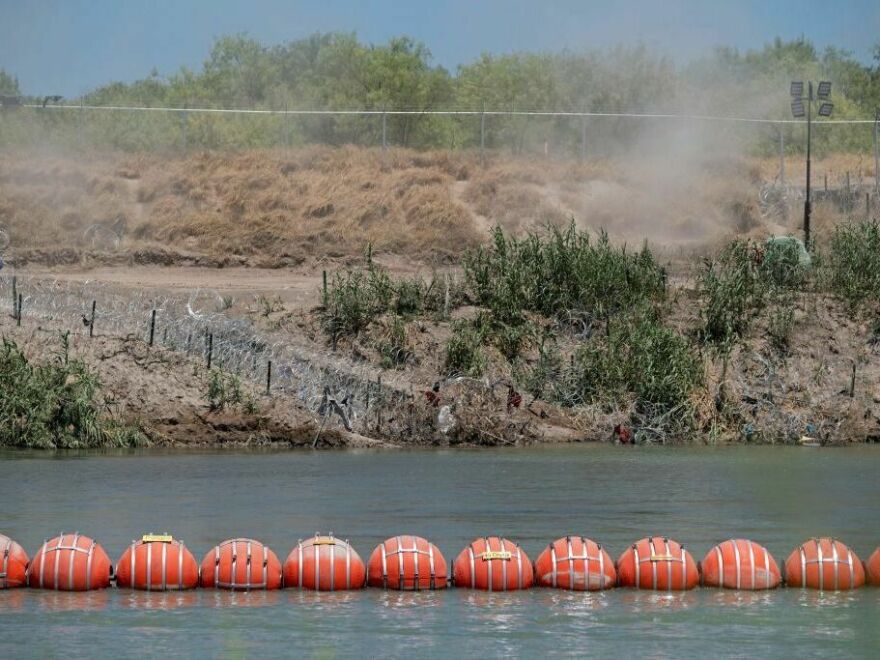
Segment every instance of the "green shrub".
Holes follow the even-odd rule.
[[[146,439],[138,429],[118,423],[108,415],[98,397],[100,382],[82,361],[68,359],[66,336],[62,341],[62,351],[52,362],[45,364],[32,364],[13,341],[4,339],[0,354],[0,445],[37,448],[80,448],[118,446],[134,446],[145,443]]]
[[[372,265],[366,270],[337,273],[328,287],[327,301],[322,313],[325,330],[330,336],[357,335],[382,315],[392,313],[405,318],[427,313],[442,314],[447,307],[446,286],[435,277],[427,284],[420,278],[393,280],[382,268]],[[460,285],[450,280],[449,309],[459,306],[463,299]]]
[[[395,317],[384,338],[378,342],[377,348],[381,356],[381,363],[383,367],[388,368],[399,367],[406,364],[411,358],[412,354],[407,345],[406,325],[400,317]]]
[[[638,402],[669,408],[684,404],[693,390],[703,382],[704,370],[698,354],[684,337],[664,325],[651,313],[638,313],[631,318],[619,318],[611,323],[608,334],[595,336],[583,344],[575,354],[567,381],[567,386],[558,390],[558,396],[568,405],[609,400],[619,400],[634,394]]]
[[[218,369],[212,369],[209,376],[206,396],[210,410],[215,412],[224,410],[225,408],[240,405],[245,412],[252,414],[258,412],[258,407],[254,398],[243,390],[241,380],[237,375],[224,372]]]
[[[734,241],[723,249],[717,261],[707,259],[699,279],[699,289],[704,302],[701,312],[702,327],[699,334],[706,341],[722,344],[728,344],[743,335],[749,327],[755,313],[764,307],[767,290],[767,282],[755,247],[746,241]]]
[[[555,343],[548,336],[543,336],[538,346],[538,358],[532,366],[517,365],[514,374],[516,380],[524,390],[536,398],[546,398],[557,401],[560,397],[552,393],[556,390],[562,369],[562,357]]]
[[[518,358],[525,347],[530,341],[534,333],[534,329],[530,323],[526,322],[514,325],[510,325],[500,322],[488,323],[484,333],[491,338],[492,343],[507,360],[512,362]]]
[[[384,313],[389,309],[393,296],[393,289],[391,281],[387,274],[379,269],[371,269],[365,272],[357,271],[336,274],[328,291],[328,300],[323,312],[326,331],[332,336],[345,335],[356,335],[363,330],[378,316]]]
[[[484,332],[481,322],[460,321],[453,322],[452,335],[446,347],[445,358],[445,367],[448,374],[458,374],[478,378],[484,374],[486,367],[486,359],[482,349],[484,338]]]
[[[825,270],[830,288],[850,305],[854,307],[870,302],[880,301],[880,224],[875,220],[866,220],[837,226],[831,238],[826,260]]]
[[[467,253],[463,263],[468,289],[475,302],[490,309],[495,319],[509,325],[522,323],[522,311],[533,311],[548,317],[558,318],[574,312],[601,318],[647,301],[661,298],[665,294],[666,272],[657,263],[647,246],[636,252],[612,245],[603,231],[595,242],[572,223],[566,230],[551,228],[547,239],[534,234],[522,239],[506,236],[501,228],[494,229],[491,246]]]
[[[412,280],[401,280],[396,284],[394,298],[394,310],[398,315],[405,316],[413,316],[423,312],[424,284],[421,280],[414,279]]]
[[[791,237],[777,237],[769,240],[765,244],[763,257],[760,261],[760,270],[766,277],[766,284],[777,289],[786,290],[795,290],[801,288],[806,282],[810,267],[811,259],[804,246],[798,239]]]

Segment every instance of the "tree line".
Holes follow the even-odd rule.
[[[428,46],[404,35],[379,45],[364,44],[353,33],[325,33],[271,46],[243,34],[219,37],[199,71],[184,67],[165,78],[156,72],[131,83],[115,82],[97,88],[78,100],[87,105],[120,105],[298,110],[307,109],[392,111],[401,110],[490,110],[598,112],[686,112],[694,114],[741,114],[776,119],[789,118],[788,87],[790,80],[833,80],[836,118],[871,117],[880,106],[880,41],[875,48],[873,62],[865,65],[841,47],[820,51],[808,40],[776,40],[755,51],[720,48],[682,67],[642,45],[596,50],[486,54],[452,72],[434,63]],[[276,146],[281,143],[376,144],[382,127],[375,117],[345,116],[242,118],[192,115],[185,118],[129,116],[89,120],[94,136],[128,148],[180,143],[204,146]],[[388,115],[384,128],[390,144],[407,147],[462,148],[481,144],[521,151],[552,138],[576,150],[583,128],[579,121],[552,118],[492,117],[481,129],[479,120],[452,117]],[[589,126],[599,138],[591,141],[591,150],[633,138],[632,123],[608,118]],[[860,147],[869,136],[869,131],[837,131],[836,141]],[[18,81],[0,69],[0,93],[18,93]],[[42,120],[47,131],[69,120],[55,117]]]

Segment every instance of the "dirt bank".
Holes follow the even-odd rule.
[[[101,381],[100,393],[108,415],[141,429],[151,444],[162,446],[242,447],[247,446],[334,447],[367,447],[388,446],[383,442],[364,437],[341,428],[325,427],[319,434],[320,420],[293,397],[279,391],[267,397],[250,383],[241,382],[244,397],[253,406],[229,405],[220,410],[211,410],[208,393],[211,374],[202,363],[158,346],[150,347],[141,339],[132,337],[118,338],[97,335],[90,339],[87,330],[74,328],[70,335],[70,357],[83,360]],[[26,317],[20,327],[5,313],[0,319],[0,336],[15,341],[32,361],[57,360],[61,353],[61,332],[72,329]]]
[[[146,344],[143,336],[108,337],[99,329],[93,340],[80,322],[40,319],[36,301],[19,329],[7,314],[0,318],[0,335],[14,337],[30,354],[45,359],[57,350],[60,331],[71,331],[72,351],[94,367],[104,384],[110,412],[140,425],[154,443],[210,446],[279,444],[295,447],[310,447],[323,422],[319,446],[514,445],[542,442],[616,441],[616,427],[631,427],[645,442],[668,442],[662,430],[633,425],[638,418],[632,403],[585,405],[570,410],[520,392],[510,395],[519,375],[495,348],[486,347],[487,373],[481,378],[451,377],[443,361],[456,320],[476,318],[478,308],[456,308],[449,319],[413,318],[403,321],[402,353],[388,355],[388,345],[396,330],[394,317],[380,318],[357,336],[341,338],[335,346],[324,330],[320,309],[320,273],[302,266],[296,269],[238,271],[162,268],[75,270],[54,269],[45,287],[101,280],[103,295],[129,296],[145,290],[186,299],[198,288],[212,292],[198,303],[204,307],[222,299],[223,315],[246,320],[264,341],[291,348],[312,366],[359,378],[361,418],[352,419],[354,432],[347,431],[338,415],[322,416],[317,400],[303,401],[295,387],[277,388],[267,397],[257,383],[242,383],[259,410],[251,413],[240,406],[212,412],[206,395],[209,376],[202,359]],[[793,300],[790,339],[783,351],[771,341],[771,312],[760,317],[726,362],[708,350],[702,356],[707,381],[694,396],[693,406],[704,426],[694,430],[693,442],[798,442],[806,436],[827,445],[880,440],[880,342],[870,316],[854,314],[832,296],[806,291]],[[700,305],[691,279],[683,275],[667,297],[669,324],[684,336],[690,335],[699,324]],[[379,407],[368,383],[380,383],[398,398]],[[561,334],[558,342],[563,356],[575,350],[580,339]],[[539,357],[534,346],[523,355],[520,366],[535,364]]]

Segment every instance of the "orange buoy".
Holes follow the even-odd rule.
[[[423,590],[444,589],[447,585],[447,566],[445,558],[436,546],[423,538],[415,536],[399,536],[390,538],[375,548],[368,563],[368,586],[396,590]]]
[[[245,538],[237,538],[224,541],[207,553],[202,561],[200,571],[200,583],[203,588],[211,588],[237,590],[241,591],[278,589],[281,585],[281,565],[275,553],[258,541]]]
[[[857,555],[842,542],[827,538],[815,538],[805,542],[791,553],[785,563],[785,579],[788,586],[826,590],[846,590],[861,587],[865,582],[865,570]]]
[[[558,539],[544,549],[535,562],[536,581],[540,586],[581,591],[596,591],[615,587],[617,578],[614,562],[605,549],[592,540],[577,536],[569,536]]]
[[[27,586],[27,571],[29,560],[27,554],[21,545],[4,535],[0,533],[0,590]]]
[[[453,565],[454,581],[455,586],[490,591],[505,591],[527,589],[532,586],[534,577],[532,565],[526,553],[516,544],[506,539],[492,536],[476,539],[458,555]]]
[[[193,589],[197,587],[199,582],[199,567],[194,557],[181,541],[175,540],[169,535],[146,535],[139,541],[133,541],[117,562],[116,570],[117,586],[149,591],[159,591]]]
[[[112,569],[110,559],[102,547],[94,540],[77,532],[73,534],[62,534],[45,542],[34,558],[29,569],[29,586],[35,588],[69,591],[85,591],[109,587]]]
[[[866,576],[866,583],[873,586],[880,586],[880,546],[872,554],[865,564]]]
[[[296,547],[292,550],[284,563],[284,587],[296,587],[319,591],[330,591],[360,589],[364,586],[366,574],[365,566],[359,555],[348,542],[335,537],[331,534],[327,536],[317,535],[308,539],[299,541]]]
[[[769,552],[759,544],[745,539],[732,539],[717,545],[708,552],[701,562],[702,582],[703,586],[745,590],[760,590],[777,588],[781,580],[778,564]]]
[[[679,543],[671,539],[656,537],[648,537],[636,542],[621,555],[617,563],[618,585],[624,587],[633,587],[641,589],[664,590],[688,590],[697,586],[699,579],[698,567],[689,552]]]

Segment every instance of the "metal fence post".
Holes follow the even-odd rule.
[[[187,133],[188,125],[188,120],[186,108],[186,103],[182,112],[181,113],[181,124],[182,146],[184,152],[187,151],[188,145],[188,137]]]
[[[383,108],[382,117],[382,150],[385,151],[387,147],[387,114]]]
[[[586,122],[586,116],[584,113],[581,117],[581,160],[584,161],[586,160],[586,143],[587,139]]]
[[[784,128],[780,125],[779,132],[779,146],[780,168],[780,182],[783,187],[785,184],[785,162],[784,139]]]
[[[153,347],[154,343],[155,327],[156,315],[156,311],[154,308],[151,313],[149,331],[149,336],[148,345]]]
[[[85,147],[85,122],[84,101],[82,97],[80,97],[79,127],[79,137],[81,146]]]
[[[481,164],[485,164],[485,106],[484,106],[480,116],[480,146]]]
[[[873,135],[874,167],[875,188],[876,188],[878,197],[880,197],[880,145],[877,144],[880,143],[880,110],[877,110],[875,116]]]

